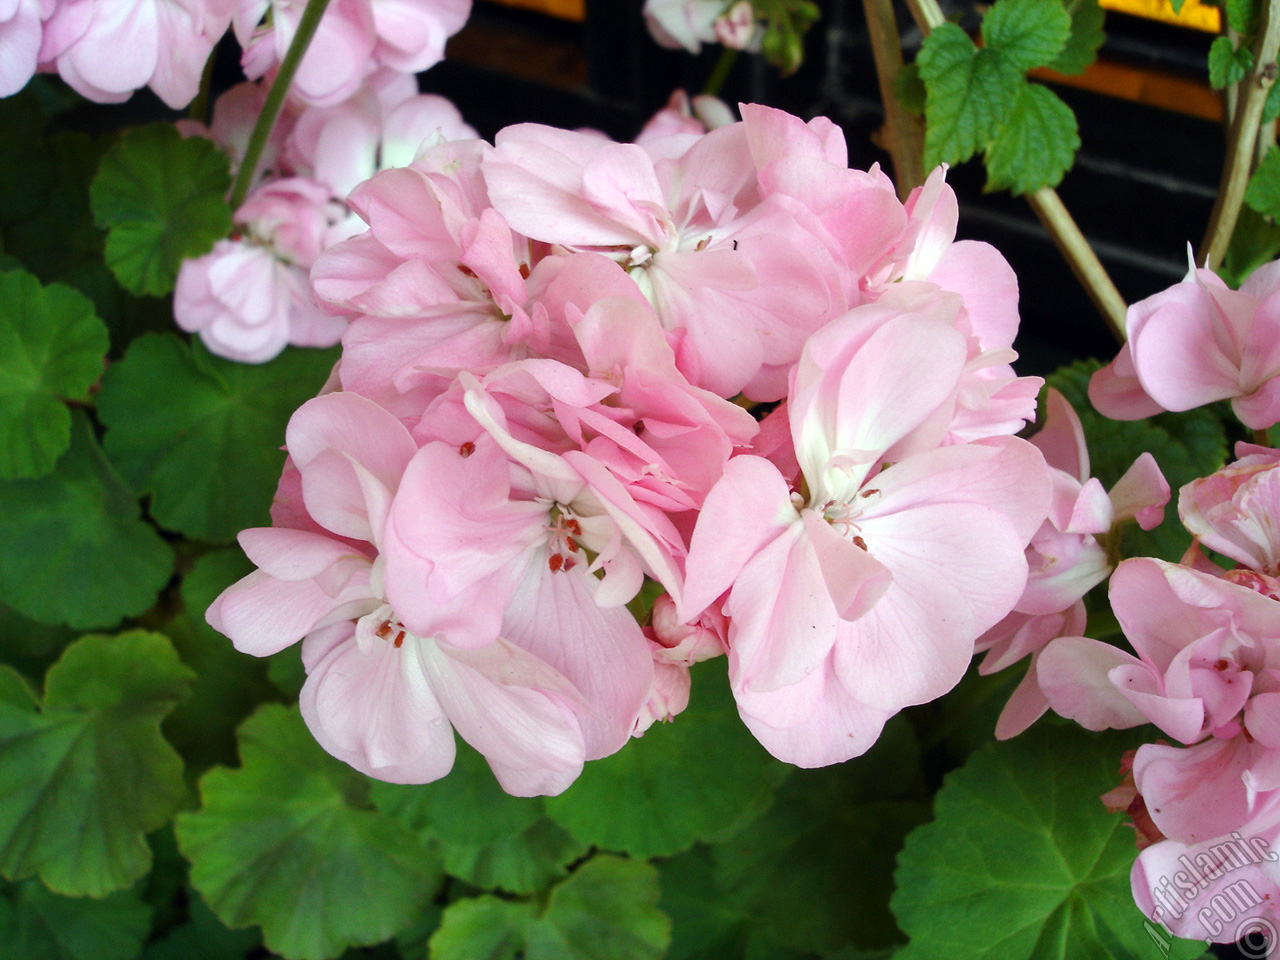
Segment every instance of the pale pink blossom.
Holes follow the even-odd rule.
[[[325,314],[315,303],[308,280],[308,270],[327,242],[326,233],[343,216],[326,187],[298,177],[261,186],[237,212],[235,220],[242,234],[236,238],[219,241],[208,255],[184,261],[174,290],[174,318],[182,329],[199,334],[206,346],[218,355],[243,362],[260,363],[275,357],[286,345],[321,347],[335,345],[346,326],[345,320]]]
[[[691,145],[692,139],[718,128],[734,123],[736,119],[731,109],[719,98],[704,94],[697,95],[691,98],[682,88],[673,92],[666,105],[649,119],[634,140],[638,144],[645,144],[661,138],[677,136],[687,138],[682,142],[683,148],[679,152]]]
[[[772,463],[756,456],[734,457],[704,504],[691,543],[680,613],[688,620],[728,590],[730,680],[744,721],[775,756],[806,767],[834,763],[863,752],[875,741],[884,722],[903,707],[938,697],[959,681],[973,652],[974,640],[1013,608],[1026,583],[1025,547],[1046,514],[1050,483],[1041,455],[1026,442],[1004,437],[940,448],[965,362],[966,344],[944,302],[925,300],[915,310],[875,304],[857,308],[811,337],[797,367],[788,403],[794,449],[808,495],[794,491]]]
[[[1244,443],[1237,445],[1237,460],[1207,477],[1194,480],[1181,489],[1178,507],[1179,515],[1185,527],[1200,543],[1257,573],[1273,578],[1280,575],[1280,533],[1275,526],[1280,513],[1280,451]]]
[[[46,22],[39,57],[41,63],[53,62],[62,78],[81,95],[98,102],[123,102],[135,90],[148,85],[167,105],[175,109],[186,106],[197,94],[203,69],[212,49],[230,25],[234,0],[61,0]]]
[[[53,14],[56,0],[0,0],[0,97],[7,97],[21,90],[35,73],[39,64],[39,55],[43,39],[43,22]]]
[[[597,251],[618,260],[651,301],[664,328],[671,334],[681,372],[693,383],[727,397],[745,389],[755,399],[778,399],[785,390],[785,370],[793,363],[806,336],[844,308],[844,301],[835,298],[834,266],[804,222],[811,218],[785,197],[760,198],[743,124],[722,127],[699,138],[679,157],[653,156],[640,145],[612,143],[596,137],[523,123],[501,131],[482,166],[491,201],[513,229],[533,239],[581,251]]]
[[[308,677],[299,699],[304,717],[322,747],[365,773],[396,782],[428,782],[446,774],[454,761],[453,729],[486,756],[505,790],[520,795],[558,793],[576,778],[585,758],[611,753],[625,742],[652,680],[652,668],[634,619],[635,653],[609,641],[607,612],[591,620],[588,607],[571,623],[561,622],[564,600],[586,587],[562,578],[529,595],[508,622],[499,618],[485,641],[456,645],[447,629],[414,632],[402,620],[397,603],[432,585],[389,587],[399,577],[394,560],[383,557],[389,520],[401,506],[400,488],[425,467],[432,476],[445,467],[439,447],[418,448],[404,425],[370,401],[353,394],[333,393],[308,402],[292,418],[286,437],[291,460],[280,493],[303,528],[276,527],[244,531],[240,542],[259,569],[223,593],[209,608],[208,619],[243,651],[267,656],[302,638]],[[473,490],[481,497],[502,475],[486,470]],[[465,467],[467,452],[453,449],[454,469]]]
[[[976,649],[989,651],[979,669],[984,675],[999,671],[1030,655],[1032,661],[997,722],[996,735],[1002,740],[1022,732],[1049,708],[1038,682],[1038,653],[1055,637],[1080,635],[1085,627],[1084,595],[1111,573],[1111,562],[1098,539],[1123,520],[1136,519],[1144,530],[1160,524],[1171,491],[1150,453],[1142,454],[1109,493],[1089,473],[1089,460],[1082,426],[1073,408],[1057,390],[1047,391],[1045,426],[1030,441],[1040,449],[1051,469],[1053,489],[1049,515],[1027,548],[1029,574],[1026,589],[1011,613],[979,639]]]
[[[650,33],[659,45],[672,49],[684,49],[690,53],[698,54],[703,43],[717,42],[715,24],[725,10],[724,0],[646,0],[643,13]]]
[[[1090,385],[1090,399],[1102,414],[1118,420],[1140,419],[1162,410],[1183,411],[1228,398],[1237,417],[1252,430],[1265,429],[1280,420],[1280,287],[1280,261],[1257,268],[1236,292],[1208,269],[1192,269],[1183,281],[1130,307],[1126,316],[1127,342],[1113,362],[1095,373]]]
[[[445,41],[462,27],[470,13],[471,0],[333,0],[320,24],[295,77],[292,94],[315,106],[335,106],[354,94],[370,74],[382,66],[407,75],[423,71],[443,59]],[[235,32],[244,52],[242,60],[246,75],[255,80],[278,67],[296,31],[306,3],[301,0],[236,0]]]

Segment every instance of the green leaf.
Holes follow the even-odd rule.
[[[912,942],[896,956],[902,960],[943,956],[951,960],[1024,960],[1028,957],[1133,960],[1155,955],[1142,915],[1133,902],[1128,877],[1137,852],[1133,834],[1121,814],[1108,814],[1097,797],[1117,783],[1117,762],[1133,735],[1096,735],[1067,726],[1034,729],[1014,740],[990,745],[973,754],[965,766],[949,775],[935,799],[936,820],[912,831],[900,856],[892,908]],[[1172,957],[1194,957],[1204,950],[1201,944],[1177,940]]]
[[[1095,61],[1098,50],[1106,38],[1103,30],[1104,12],[1097,0],[1066,0],[1065,7],[1071,23],[1069,36],[1063,49],[1049,66],[1060,73],[1071,75],[1080,74]]]
[[[545,800],[548,814],[582,842],[643,857],[671,855],[692,846],[695,841],[714,837],[735,829],[760,813],[789,769],[771,758],[743,726],[724,676],[723,663],[695,669],[690,707],[672,723],[657,724],[616,754],[587,764],[578,780],[562,795]]]
[[[1023,74],[1031,68],[1051,64],[1064,48],[1071,33],[1072,19],[1063,5],[1055,0],[997,0],[983,17],[982,34],[986,49],[998,54],[1014,69]]]
[[[1251,35],[1254,29],[1256,13],[1256,0],[1224,0],[1221,4],[1225,12],[1228,25],[1233,32],[1243,35]],[[1182,0],[1175,6],[1175,10],[1180,10]]]
[[[719,886],[743,905],[752,925],[779,944],[804,952],[830,953],[848,946],[867,949],[888,947],[904,940],[889,911],[894,856],[909,831],[927,818],[916,740],[908,720],[900,717],[890,722],[874,747],[866,755],[826,769],[796,771],[781,789],[771,810],[740,833],[712,849]]]
[[[158,123],[126,133],[105,156],[91,188],[92,211],[99,226],[107,231],[106,262],[126,289],[137,294],[162,295],[172,291],[182,259],[207,254],[217,240],[227,235],[231,227],[231,210],[224,198],[230,186],[229,161],[212,142],[200,137],[183,138],[170,123]]]
[[[587,862],[567,880],[553,888],[547,907],[541,918],[528,926],[528,944],[524,960],[662,960],[670,941],[671,922],[657,907],[660,895],[657,871],[651,864],[601,854]]]
[[[443,862],[447,872],[481,889],[500,890],[515,894],[531,894],[542,890],[568,874],[568,866],[587,854],[589,848],[552,821],[544,818],[515,835],[485,845],[441,844]]]
[[[70,443],[71,415],[60,398],[82,399],[101,375],[108,346],[107,328],[94,312],[93,304],[78,292],[59,283],[44,288],[32,274],[17,270],[0,272],[0,355],[6,359],[0,367],[0,479],[31,478],[47,474]]]
[[[431,937],[429,943],[431,960],[516,960],[525,942],[527,926],[534,920],[535,912],[532,903],[504,900],[489,896],[456,900],[445,909],[440,927]]]
[[[165,721],[164,732],[187,760],[189,777],[216,763],[235,762],[235,728],[264,700],[279,699],[268,679],[266,661],[237,651],[228,639],[204,622],[204,610],[222,590],[251,571],[254,567],[237,548],[214,551],[200,557],[182,582],[182,596],[187,610],[167,622],[166,629],[184,662],[198,673],[200,680],[192,696]]]
[[[168,580],[173,566],[173,552],[150,525],[141,520],[139,505],[99,448],[86,418],[77,412],[73,416],[71,445],[50,474],[35,480],[0,481],[0,539],[7,547],[0,555],[0,596],[18,612],[45,623],[65,623],[78,629],[109,627],[148,608]]]
[[[449,844],[480,846],[517,835],[543,818],[542,798],[525,798],[510,796],[502,790],[482,755],[460,741],[454,766],[449,775],[432,783],[409,785],[372,782],[371,798],[378,809],[395,817],[408,827]],[[475,815],[482,810],[483,817]]]
[[[977,49],[962,29],[952,23],[944,23],[927,35],[917,60],[921,78],[926,84],[926,166],[931,167],[941,163],[958,163],[968,159],[984,147],[995,135],[1014,105],[1023,82],[1021,71],[1006,57],[991,49]]]
[[[1236,228],[1233,232],[1226,254],[1218,272],[1229,286],[1236,288],[1258,267],[1275,259],[1280,253],[1280,226],[1273,220],[1258,213],[1246,204],[1242,206]]]
[[[1070,167],[1080,143],[1075,116],[1068,106],[1047,87],[1037,84],[1024,84],[1013,109],[997,136],[987,149],[985,157],[988,174],[985,190],[1009,189],[1017,196],[1047,186],[1056,186]]]
[[[176,829],[180,849],[191,862],[191,882],[222,922],[233,928],[259,923],[267,947],[285,957],[312,960],[335,957],[347,946],[380,943],[409,926],[440,885],[441,875],[434,856],[414,834],[392,818],[369,808],[367,779],[325,753],[310,735],[296,710],[267,703],[244,723],[239,732],[242,766],[238,769],[214,768],[200,780],[202,809],[178,815]]]
[[[1251,177],[1244,196],[1245,203],[1256,212],[1273,220],[1280,218],[1280,148],[1272,145]]]
[[[907,111],[917,116],[923,117],[926,109],[927,91],[923,81],[917,63],[903,65],[894,81],[894,92],[900,103]]]
[[[63,897],[52,893],[37,881],[27,881],[0,893],[0,942],[10,951],[9,956],[23,960],[135,960],[152,923],[150,911],[134,891],[122,891],[101,899]]]
[[[1280,84],[1273,84],[1267,90],[1260,122],[1264,124],[1280,118]]]
[[[269,363],[253,366],[214,357],[198,342],[189,347],[175,335],[145,335],[134,342],[122,362],[113,365],[104,378],[97,411],[108,428],[104,443],[107,454],[139,492],[152,495],[151,512],[160,525],[200,540],[229,541],[245,527],[268,525],[268,511],[284,460],[284,431],[290,415],[322,386],[337,356],[334,351],[289,349]]]
[[[535,893],[567,875],[567,865],[587,854],[587,847],[544,816],[542,798],[516,798],[502,791],[483,757],[461,741],[454,767],[448,776],[428,785],[402,785],[374,782],[371,794],[375,806],[424,836],[438,842],[447,872],[481,889],[498,889],[517,894]]]
[[[174,929],[162,940],[148,947],[141,960],[243,960],[248,952],[260,946],[260,937],[252,930],[230,930],[221,923],[198,895],[188,891],[190,918],[188,922]]]
[[[1212,43],[1209,51],[1208,64],[1210,84],[1214,89],[1219,90],[1243,80],[1253,65],[1253,56],[1248,47],[1242,44],[1236,49],[1229,37],[1219,36]]]
[[[168,640],[159,634],[135,631],[113,637],[91,634],[74,643],[48,672],[43,704],[19,695],[10,668],[0,666],[0,675],[8,677],[6,693],[0,695],[0,873],[15,881],[38,874],[48,887],[59,894],[100,896],[129,886],[148,871],[152,857],[144,835],[166,823],[185,795],[181,760],[160,734],[160,722],[186,694],[195,676],[182,665]]]
[[[1046,382],[1059,390],[1075,409],[1081,419],[1090,456],[1091,472],[1109,490],[1143,451],[1152,453],[1172,490],[1172,504],[1166,508],[1164,522],[1153,531],[1143,531],[1135,525],[1126,526],[1122,544],[1124,556],[1156,556],[1176,561],[1189,546],[1190,538],[1178,520],[1176,509],[1177,492],[1182,486],[1223,466],[1228,453],[1228,441],[1218,406],[1203,407],[1180,413],[1164,413],[1138,421],[1113,421],[1098,414],[1087,399],[1087,386],[1092,373],[1102,365],[1095,360],[1078,362],[1054,372]]]

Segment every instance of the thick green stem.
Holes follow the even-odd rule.
[[[296,31],[266,98],[250,138],[246,152],[237,174],[229,199],[233,212],[243,204],[255,176],[264,148],[281,110],[292,81],[330,0],[308,0]]]
[[[900,38],[891,0],[863,0],[863,4],[885,113],[885,131],[888,150],[892,158],[899,197],[905,200],[912,189],[924,181],[923,156],[923,122],[904,109],[896,94],[895,82],[903,66]]]
[[[1054,190],[1046,187],[1027,194],[1028,201],[1059,250],[1067,260],[1073,272],[1101,313],[1108,327],[1119,342],[1123,343],[1125,338],[1124,322],[1126,306],[1110,277]],[[947,21],[936,0],[906,0],[918,28],[926,35]]]
[[[1217,197],[1200,251],[1199,262],[1215,271],[1222,261],[1238,219],[1246,188],[1253,169],[1260,122],[1268,91],[1276,79],[1276,62],[1280,49],[1280,0],[1262,0],[1259,21],[1260,27],[1254,50],[1254,66],[1240,86],[1235,112],[1231,122],[1227,151]]]
[[[702,93],[709,96],[718,96],[731,71],[737,60],[740,51],[733,48],[726,47],[722,51],[720,56],[705,84]]]

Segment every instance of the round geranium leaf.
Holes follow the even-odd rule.
[[[1135,960],[1161,953],[1167,958],[1189,958],[1201,955],[1204,944],[1174,939],[1149,922],[1132,902],[1129,875],[1137,852],[1133,832],[1121,814],[1108,814],[1098,797],[1117,784],[1120,753],[1134,744],[1132,734],[1094,734],[1061,726],[1034,730],[1011,741],[990,744],[974,753],[963,767],[949,775],[935,798],[936,820],[912,831],[899,857],[892,908],[911,943],[897,955],[901,960],[945,956],[952,960],[1020,960],[1032,956],[1053,960],[1090,960],[1099,956]]]
[[[231,211],[225,197],[230,185],[229,160],[211,141],[198,137],[183,138],[172,124],[158,123],[126,133],[104,157],[89,193],[96,224],[107,230],[106,261],[124,288],[135,294],[164,295],[172,290],[183,258],[203,256],[231,229]]]
[[[185,697],[195,676],[182,664],[167,637],[135,630],[115,637],[90,635],[72,644],[47,673],[45,699],[40,703],[13,670],[0,667],[0,873],[13,881],[37,874],[51,890],[62,894],[100,896],[129,887],[151,867],[151,852],[144,835],[167,822],[185,795],[181,759],[160,733],[160,721]]]
[[[0,892],[0,942],[13,952],[9,955],[22,960],[136,960],[151,926],[151,911],[134,890],[124,890],[101,899],[61,897],[53,893],[33,879]]]
[[[0,356],[6,359],[0,366],[0,479],[31,478],[47,474],[70,443],[71,417],[62,399],[82,398],[101,375],[109,341],[106,326],[96,315],[92,302],[74,289],[57,283],[44,288],[33,275],[17,269],[0,272]]]
[[[104,443],[109,456],[138,491],[152,495],[151,512],[159,524],[193,538],[211,541],[229,541],[243,528],[269,524],[268,511],[284,460],[284,430],[291,413],[320,390],[334,362],[335,352],[294,349],[263,365],[238,364],[212,356],[199,342],[189,346],[176,336],[155,334],[140,337],[106,375],[98,400],[98,413],[108,428]]]
[[[97,444],[87,419],[78,413],[72,417],[71,444],[51,473],[37,479],[0,481],[0,541],[7,547],[0,555],[0,596],[19,613],[47,624],[65,623],[77,629],[110,627],[149,608],[168,581],[173,568],[173,552],[152,526],[141,519],[137,499],[122,481]]]
[[[613,756],[588,763],[579,779],[564,793],[545,802],[548,814],[582,842],[640,857],[668,856],[732,830],[763,810],[789,769],[769,756],[743,726],[723,673],[723,663],[695,669],[690,707],[670,723],[657,724]]]
[[[260,924],[267,947],[290,960],[325,960],[339,955],[348,946],[377,944],[408,928],[435,894],[442,877],[436,857],[422,840],[392,817],[371,809],[367,779],[325,753],[310,735],[296,709],[268,703],[243,723],[239,731],[240,769],[214,768],[200,780],[202,808],[176,818],[179,847],[191,863],[191,882],[219,918],[231,928]]]

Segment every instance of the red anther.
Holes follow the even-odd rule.
[[[462,457],[466,458],[470,456],[474,453],[476,448],[474,442],[468,441],[459,446],[459,452]]]
[[[570,539],[566,539],[566,545],[570,552],[577,552],[579,548],[578,544],[574,540]]]
[[[393,642],[395,648],[399,648],[402,646],[405,635],[405,631],[401,630],[397,634]]]
[[[576,518],[568,518],[565,525],[575,536],[579,536],[583,533],[579,522]]]
[[[528,264],[522,262],[519,266],[519,273],[522,279],[528,280],[531,272]]]
[[[861,536],[855,535],[852,539],[853,543],[864,551],[868,550],[867,544]]]
[[[861,492],[861,495],[864,499],[880,493],[879,489],[872,488]]]
[[[571,557],[564,560],[562,569],[567,572],[572,569],[576,566],[576,561]]]
[[[710,242],[711,238],[708,236],[699,241],[695,248],[696,252],[700,252],[706,249]]]
[[[1230,668],[1230,662],[1225,659],[1218,659],[1213,665],[1216,670],[1221,672]]]
[[[477,278],[477,274],[471,269],[463,264],[459,264],[458,268],[461,273],[471,278]]]
[[[389,621],[384,621],[377,629],[375,632],[377,636],[383,639],[388,639],[390,635],[391,626]]]
[[[562,569],[562,566],[565,566],[565,558],[559,554],[554,554],[549,557],[549,567],[552,572],[556,572]]]

